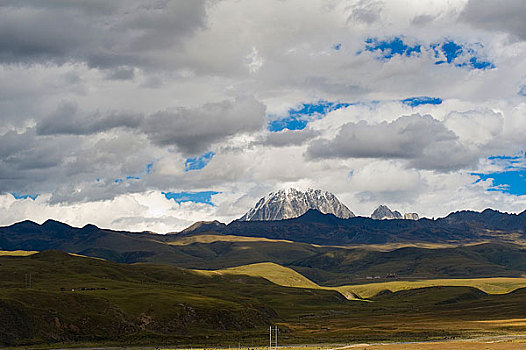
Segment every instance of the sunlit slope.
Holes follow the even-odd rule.
[[[345,295],[352,293],[363,298],[370,298],[385,290],[393,292],[429,287],[447,286],[470,287],[476,288],[488,294],[503,294],[508,293],[520,288],[526,287],[526,278],[515,278],[498,277],[494,278],[458,279],[436,279],[412,281],[395,281],[374,283],[358,285],[350,285],[333,288]]]
[[[289,268],[273,263],[259,263],[212,271],[201,271],[210,274],[214,273],[223,274],[235,274],[262,277],[272,282],[283,286],[305,288],[317,288],[331,290],[336,290],[349,299],[355,299],[357,296],[363,298],[370,298],[385,290],[393,292],[430,287],[456,286],[461,287],[471,287],[476,288],[488,294],[505,294],[520,288],[526,287],[526,278],[509,278],[505,277],[485,278],[463,279],[431,279],[412,281],[394,281],[332,287],[320,286],[299,273]]]
[[[256,277],[262,277],[276,284],[289,287],[308,288],[321,288],[317,284],[295,271],[289,268],[273,263],[258,263],[254,264],[246,265],[209,272],[210,273],[231,274],[246,275]]]
[[[38,253],[38,251],[34,251],[18,250],[8,251],[0,250],[0,256],[28,256],[33,254]]]

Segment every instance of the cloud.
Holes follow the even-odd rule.
[[[242,97],[232,101],[225,101],[218,103],[210,103],[194,109],[180,108],[173,111],[165,111],[156,113],[149,116],[142,122],[141,129],[154,144],[161,146],[175,146],[185,154],[195,155],[207,150],[211,144],[221,141],[230,136],[246,132],[253,132],[261,129],[265,122],[265,106],[253,97]]]
[[[111,71],[110,71],[107,77],[110,80],[130,80],[134,79],[135,75],[135,71],[133,67],[120,67]]]
[[[505,32],[521,40],[526,40],[526,24],[524,20],[526,13],[526,3],[521,0],[508,0],[504,1],[486,0],[469,0],[459,17],[459,20],[464,21],[476,27],[491,31],[500,31]]]
[[[301,145],[314,138],[320,135],[320,132],[311,129],[295,130],[289,130],[285,129],[278,132],[272,132],[267,134],[259,143],[265,145],[275,147],[296,146]]]
[[[45,61],[61,64],[70,61],[84,62],[93,67],[112,67],[139,65],[153,69],[158,64],[165,66],[171,65],[166,50],[177,48],[183,39],[206,24],[205,0],[186,1],[161,1],[153,3],[142,1],[77,1],[67,4],[50,0],[44,0],[39,2],[21,1],[9,1],[2,4],[0,14],[0,61],[7,63],[35,63]]]
[[[503,130],[504,119],[501,113],[490,110],[471,110],[463,112],[453,111],[448,114],[444,121],[445,126],[454,132],[462,141],[472,143],[478,145],[484,145],[498,139]]]
[[[275,189],[291,186],[322,188],[333,192],[360,215],[369,214],[382,201],[399,210],[413,210],[431,216],[463,208],[482,209],[486,206],[515,211],[525,208],[521,196],[491,191],[491,178],[476,183],[473,173],[490,174],[505,171],[506,164],[490,164],[489,156],[516,154],[526,149],[524,116],[526,105],[521,89],[525,84],[526,58],[521,2],[430,1],[311,1],[307,7],[303,0],[246,2],[233,0],[159,1],[129,0],[102,1],[4,1],[0,4],[0,184],[0,225],[18,219],[54,217],[81,224],[93,222],[107,227],[169,231],[197,220],[218,218],[226,221],[242,215],[258,198]],[[215,207],[201,203],[167,201],[161,192],[222,192],[212,197]],[[37,199],[15,199],[11,192],[21,196],[39,194]],[[378,38],[368,43],[373,52],[364,50],[368,38]]]
[[[116,113],[103,114],[99,113],[95,113],[87,115],[80,112],[77,105],[71,102],[66,102],[58,106],[56,112],[41,120],[37,125],[37,133],[40,135],[87,135],[102,132],[116,128],[138,128],[143,120],[142,116],[138,114]]]
[[[351,122],[343,125],[336,136],[332,139],[323,139],[314,141],[308,148],[308,155],[312,158],[370,158],[393,159],[405,159],[409,161],[410,166],[425,169],[434,169],[442,171],[447,171],[473,165],[477,159],[470,151],[458,142],[458,137],[442,123],[429,115],[414,114],[409,116],[403,116],[390,123],[384,122],[377,124],[369,124],[363,120],[357,123]]]

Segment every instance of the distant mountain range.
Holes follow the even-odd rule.
[[[298,218],[269,221],[248,221],[236,220],[227,225],[217,221],[196,223],[179,233],[162,235],[147,232],[139,233],[101,229],[93,225],[87,225],[82,228],[75,228],[51,219],[40,225],[30,221],[25,221],[6,227],[0,227],[0,250],[35,250],[56,249],[96,256],[102,256],[118,261],[125,261],[155,252],[165,256],[169,260],[179,260],[171,248],[163,243],[177,238],[208,234],[266,238],[325,245],[344,245],[398,243],[449,243],[453,242],[464,243],[492,240],[507,241],[512,237],[526,239],[526,211],[519,214],[510,214],[488,209],[482,212],[466,211],[451,213],[447,217],[434,220],[429,219],[411,220],[377,220],[363,217],[339,218],[332,214],[325,214],[311,209]],[[112,257],[117,252],[122,255]]]
[[[333,194],[329,192],[316,189],[308,189],[305,191],[293,188],[289,188],[280,190],[276,192],[272,192],[258,201],[255,206],[239,219],[239,221],[271,221],[296,218],[304,214],[309,210],[313,209],[325,214],[332,214],[339,218],[346,219],[354,217],[356,215]],[[372,212],[371,218],[376,220],[397,219],[418,220],[419,216],[415,213],[407,213],[404,215],[397,211],[392,211],[385,205],[381,205]]]
[[[498,212],[487,208],[482,212],[464,211],[453,213],[444,218],[433,220],[429,219],[411,220],[378,220],[362,217],[355,217],[347,219],[342,219],[330,214],[324,214],[314,210],[310,210],[298,218],[272,221],[235,221],[227,225],[219,227],[201,226],[197,231],[185,231],[185,235],[208,233],[281,239],[307,243],[336,245],[389,243],[396,242],[461,242],[465,243],[475,241],[495,239],[506,233],[524,235],[526,227],[526,212],[517,215]]]
[[[482,212],[463,211],[435,220],[378,220],[360,217],[345,219],[311,209],[299,218],[271,221],[235,221],[227,225],[217,222],[200,222],[179,233],[163,235],[144,232],[137,233],[102,229],[92,225],[76,228],[50,219],[42,224],[26,221],[0,228],[0,250],[42,251],[53,249],[125,263],[145,262],[201,269],[218,269],[262,262],[271,262],[292,268],[317,283],[336,285],[360,282],[365,276],[394,274],[411,278],[424,277],[428,278],[514,276],[518,277],[526,273],[526,234],[526,212],[516,215],[488,209]],[[380,246],[367,247],[362,244],[375,244]]]

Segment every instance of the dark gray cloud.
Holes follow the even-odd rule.
[[[63,164],[63,160],[68,154],[76,149],[70,140],[64,139],[57,140],[47,137],[37,138],[34,128],[32,128],[20,133],[13,131],[8,132],[0,137],[0,193],[7,192],[21,192],[38,193],[44,190],[49,190],[55,186],[48,187],[49,183],[54,181],[58,178],[52,175],[55,170]]]
[[[338,134],[332,140],[326,139],[316,140],[308,147],[307,154],[312,158],[370,158],[393,159],[407,159],[411,167],[443,171],[447,171],[460,168],[474,164],[478,158],[472,151],[460,144],[457,135],[431,116],[415,114],[408,116],[403,116],[390,123],[370,124],[364,121],[344,124],[340,129]]]
[[[257,131],[263,128],[265,121],[265,105],[252,97],[241,97],[234,100],[228,100],[216,103],[210,103],[194,108],[187,108],[181,107],[174,110],[161,111],[145,116],[135,113],[98,113],[86,114],[79,111],[76,103],[62,103],[55,112],[38,122],[36,129],[38,135],[89,135],[120,128],[125,128],[137,133],[145,134],[152,143],[160,147],[175,146],[185,154],[194,155],[207,150],[212,144],[241,133]]]
[[[260,130],[265,125],[265,106],[252,97],[244,97],[231,101],[225,101],[217,103],[209,103],[195,109],[181,108],[174,111],[165,111],[156,113],[149,116],[144,120],[141,129],[154,144],[161,146],[175,146],[184,153],[194,155],[207,150],[210,145],[231,136],[241,133]]]
[[[459,19],[479,28],[492,31],[499,31],[506,32],[522,40],[526,40],[526,2],[522,0],[469,0],[462,12]]]
[[[115,130],[109,135],[101,137],[65,134],[39,135],[34,128],[30,128],[21,133],[11,131],[0,137],[0,193],[13,192],[25,194],[44,193],[53,193],[50,202],[52,203],[110,199],[119,194],[144,190],[146,184],[131,179],[122,185],[114,182],[118,178],[144,176],[147,165],[155,159],[156,150],[151,147],[145,136],[136,135],[125,130]]]
[[[142,65],[148,67],[169,63],[170,59],[163,57],[163,52],[178,47],[182,40],[206,23],[206,0],[186,1],[182,0],[168,1],[75,1],[69,2],[44,0],[35,2],[29,1],[4,1],[0,6],[0,62],[9,63],[40,63],[44,61],[50,61],[60,64],[70,61],[86,62],[91,67],[110,67]]]
[[[86,115],[82,114],[75,103],[63,103],[58,107],[56,112],[40,121],[37,125],[37,131],[38,135],[87,135],[122,127],[131,128],[139,128],[143,118],[140,114],[112,113],[104,115],[97,113]]]
[[[289,130],[285,129],[279,132],[273,132],[269,133],[261,140],[257,142],[257,144],[275,147],[297,146],[305,144],[308,141],[320,135],[320,132],[311,129],[297,130]]]
[[[135,71],[133,67],[120,67],[110,71],[107,75],[107,79],[112,80],[132,80],[135,76]]]

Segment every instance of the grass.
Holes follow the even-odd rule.
[[[456,279],[428,279],[413,281],[397,281],[382,282],[354,285],[347,285],[335,287],[327,287],[319,285],[300,274],[294,270],[274,263],[259,263],[212,271],[201,270],[202,273],[211,274],[232,274],[245,275],[257,277],[262,277],[276,284],[289,287],[335,290],[343,294],[346,298],[351,300],[359,298],[370,298],[383,291],[388,290],[392,292],[422,288],[440,286],[452,286],[471,287],[476,288],[488,294],[503,294],[508,293],[520,288],[526,287],[526,278],[512,278],[506,277],[484,278]]]
[[[203,347],[236,347],[240,342],[245,348],[266,345],[269,323],[280,326],[280,344],[295,344],[438,340],[448,337],[466,337],[526,332],[526,324],[521,321],[526,313],[526,288],[507,294],[488,295],[472,287],[431,287],[379,294],[366,303],[347,300],[334,290],[325,290],[300,276],[294,271],[275,264],[257,264],[236,269],[199,273],[171,266],[146,264],[129,265],[53,252],[44,252],[28,256],[0,256],[0,345],[35,347],[34,344],[48,344],[65,347],[62,343],[87,346],[139,344]],[[276,285],[262,278],[236,274],[242,272],[256,274],[271,273],[276,281],[310,288],[295,288]],[[25,288],[25,275],[32,274],[33,288]]]
[[[15,250],[13,251],[0,251],[0,256],[28,256],[34,254],[39,252],[37,251],[31,251],[19,250]]]
[[[497,277],[493,278],[454,279],[433,279],[413,281],[396,281],[373,283],[357,285],[349,285],[334,288],[345,295],[353,293],[363,298],[369,298],[385,290],[395,292],[405,290],[438,286],[464,286],[476,288],[488,294],[503,294],[511,292],[517,289],[526,287],[526,278],[518,278]]]
[[[223,274],[246,275],[256,277],[262,277],[273,283],[284,286],[290,287],[307,288],[320,289],[321,287],[304,276],[293,270],[274,263],[258,263],[219,270],[212,271],[200,270],[203,273],[212,274],[210,273]]]

